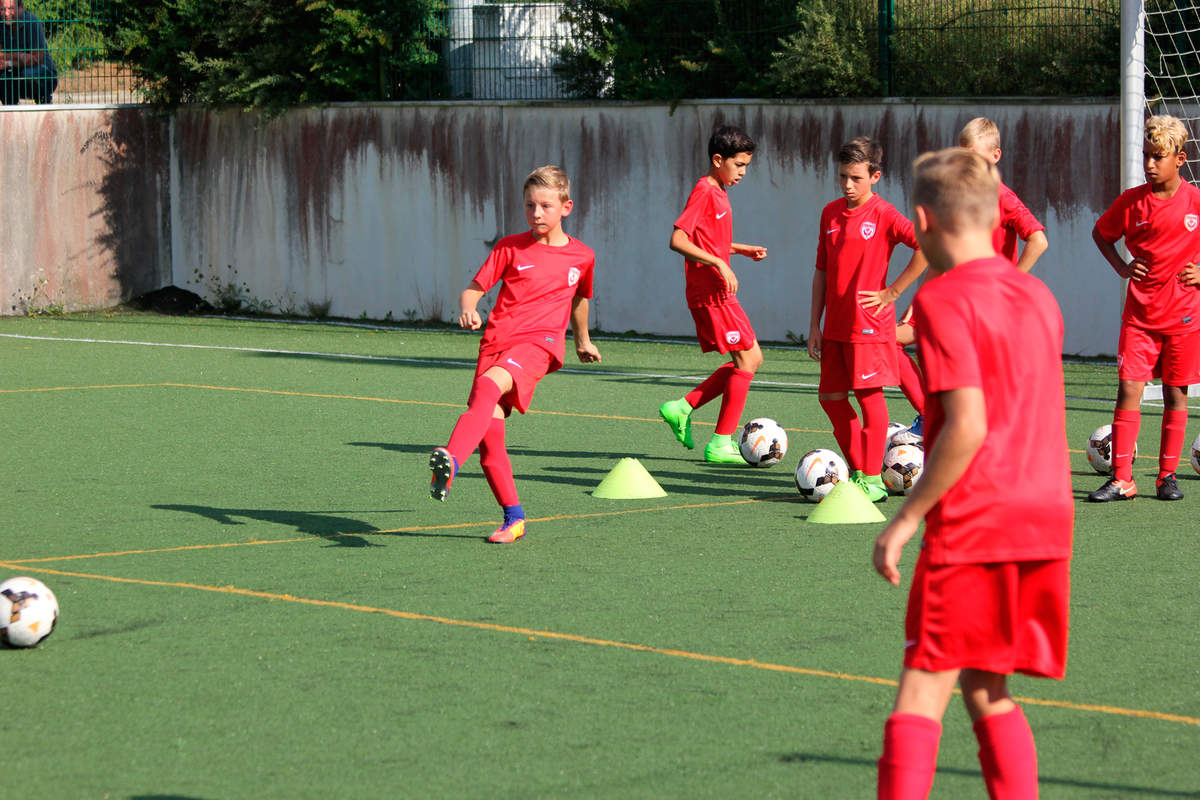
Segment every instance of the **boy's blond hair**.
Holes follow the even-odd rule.
[[[1155,115],[1146,120],[1144,131],[1145,142],[1154,148],[1167,154],[1183,152],[1188,138],[1188,132],[1182,121],[1173,116],[1165,115]]]
[[[912,205],[928,208],[943,228],[952,233],[961,233],[968,229],[993,229],[998,206],[999,174],[995,166],[975,152],[962,148],[950,148],[923,154],[913,162]]]
[[[532,188],[537,189],[550,189],[558,192],[560,201],[564,203],[570,199],[570,181],[566,173],[561,167],[554,165],[544,165],[533,170],[524,181],[523,188],[523,194]]]
[[[958,142],[961,147],[972,149],[977,143],[990,151],[1000,149],[1000,135],[998,127],[989,119],[985,117],[976,117],[968,122],[961,130],[958,135]]]

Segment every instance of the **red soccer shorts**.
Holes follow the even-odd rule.
[[[546,350],[531,342],[485,353],[481,352],[477,361],[476,377],[483,375],[490,367],[499,366],[510,374],[513,380],[513,388],[500,398],[499,403],[507,415],[515,408],[522,414],[526,413],[532,399],[536,385],[545,375],[557,368],[554,364],[554,357]]]
[[[922,550],[916,564],[906,613],[904,666],[934,672],[967,668],[1003,674],[1019,672],[1035,676],[1062,679],[1065,673],[1068,637],[1069,563],[1068,559],[1039,561],[974,564],[932,565]]]
[[[1159,377],[1169,386],[1188,386],[1200,382],[1200,329],[1188,333],[1168,334],[1143,329],[1135,326],[1123,324],[1121,328],[1118,347],[1118,376],[1121,380],[1144,381]]]
[[[835,394],[848,393],[852,390],[899,385],[899,374],[897,362],[897,348],[895,342],[866,342],[852,343],[824,340],[822,344],[820,367],[819,392],[823,394]]]
[[[736,299],[730,299],[718,305],[689,308],[695,323],[697,336],[702,352],[717,351],[721,353],[738,350],[749,350],[756,344],[756,335],[747,316]]]

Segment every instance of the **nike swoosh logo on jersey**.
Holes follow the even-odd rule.
[[[878,371],[867,373],[860,373],[860,380],[867,380],[879,374]]]
[[[832,228],[826,231],[826,235],[831,235],[839,231],[841,229],[837,228]]]
[[[904,648],[907,649],[917,644],[917,640],[913,639],[906,639],[904,644]]]
[[[728,213],[729,212],[723,212],[721,213],[716,215],[716,219],[720,219]]]
[[[1144,221],[1140,221],[1135,223],[1135,227],[1141,227],[1146,225],[1150,223],[1149,219]]]
[[[529,264],[527,265],[517,265],[517,271],[523,271],[534,267],[534,264]]]
[[[506,362],[513,365],[519,369],[523,369],[523,366],[511,358],[506,358]]]

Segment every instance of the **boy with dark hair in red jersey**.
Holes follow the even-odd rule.
[[[562,230],[562,219],[572,211],[569,179],[560,167],[549,165],[534,170],[525,180],[523,191],[528,232],[501,238],[460,298],[459,326],[476,331],[483,324],[476,304],[497,282],[502,285],[480,344],[478,362],[466,412],[460,416],[446,446],[434,449],[428,461],[432,472],[430,497],[444,501],[458,470],[478,447],[482,470],[505,516],[501,525],[487,540],[494,543],[512,543],[525,535],[525,515],[516,491],[510,461],[505,446],[505,420],[514,408],[525,414],[539,379],[563,366],[564,338],[568,320],[573,331],[576,354],[582,363],[600,362],[600,353],[590,340],[588,328],[589,299],[592,295],[594,251]]]
[[[664,403],[658,410],[679,441],[689,449],[694,447],[691,428],[691,412],[719,396],[722,400],[714,435],[704,449],[705,462],[746,464],[732,436],[737,430],[753,376],[764,360],[753,329],[736,296],[739,281],[728,263],[730,254],[743,255],[759,262],[767,257],[767,248],[732,241],[732,214],[727,189],[742,180],[757,144],[741,129],[727,124],[713,130],[708,143],[709,170],[695,185],[682,212],[674,224],[669,248],[685,257],[686,300],[694,321],[702,352],[728,352],[732,358],[682,398]]]
[[[1112,428],[1113,477],[1086,498],[1092,502],[1132,499],[1137,492],[1132,473],[1132,461],[1141,419],[1140,404],[1146,380],[1161,376],[1164,403],[1155,495],[1162,500],[1182,499],[1175,473],[1186,434],[1187,416],[1187,387],[1200,379],[1200,293],[1196,286],[1195,264],[1200,258],[1200,191],[1178,174],[1186,159],[1187,130],[1179,119],[1169,116],[1152,116],[1145,122],[1143,154],[1146,183],[1122,193],[1094,226],[1093,239],[1108,263],[1128,283],[1118,346],[1118,393]],[[1133,259],[1126,263],[1114,244],[1123,237]]]
[[[996,252],[1013,262],[1020,271],[1028,272],[1049,247],[1044,225],[1031,213],[1012,189],[1000,181],[998,223],[993,235],[993,242]],[[897,435],[896,442],[919,440],[922,433],[924,395],[920,385],[919,369],[904,348],[915,341],[915,332],[909,321],[911,308],[897,328],[898,356],[901,389],[919,414],[909,431]],[[987,117],[976,117],[968,122],[958,133],[958,146],[974,151],[994,165],[998,165],[1002,155],[999,128]],[[1019,242],[1026,243],[1018,258]]]
[[[898,512],[877,538],[872,561],[877,573],[898,586],[901,550],[925,520],[925,534],[913,574],[905,622],[905,655],[894,707],[885,725],[883,752],[878,764],[878,799],[926,798],[933,783],[943,715],[957,681],[973,726],[988,797],[1028,800],[1038,797],[1036,748],[1028,722],[1007,691],[1007,675],[1014,672],[1061,679],[1065,673],[1073,512],[1065,421],[1065,398],[1061,359],[1063,320],[1054,296],[1040,280],[1017,270],[993,248],[999,180],[995,167],[973,152],[958,148],[923,155],[915,162],[912,194],[917,236],[932,272],[913,300],[927,399],[925,472]],[[988,455],[999,451],[1022,481],[997,485]]]
[[[832,423],[834,435],[852,471],[852,479],[874,503],[884,501],[888,495],[881,476],[889,419],[882,387],[898,385],[894,302],[927,265],[919,250],[911,222],[872,189],[881,177],[882,147],[869,137],[857,137],[841,147],[837,156],[839,182],[844,197],[827,204],[821,214],[816,263],[813,280],[808,351],[812,359],[821,361],[818,400]],[[915,251],[907,266],[891,285],[885,285],[892,251],[901,242]],[[861,421],[848,398],[852,390],[862,410]]]

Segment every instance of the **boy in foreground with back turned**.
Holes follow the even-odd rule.
[[[732,239],[732,216],[727,190],[741,181],[756,149],[756,143],[738,127],[726,125],[715,128],[708,142],[709,170],[697,181],[680,216],[675,221],[669,247],[685,258],[686,301],[695,323],[697,336],[702,352],[729,353],[730,359],[684,397],[661,404],[659,414],[668,423],[680,444],[693,449],[691,412],[718,397],[722,398],[714,435],[704,449],[704,460],[713,463],[746,464],[732,435],[737,431],[752,379],[764,358],[751,324],[736,297],[738,281],[728,262],[733,253],[760,261],[768,257],[765,247],[735,243]]]
[[[478,447],[482,469],[504,516],[502,524],[487,540],[494,543],[512,543],[525,536],[525,513],[519,501],[505,444],[505,420],[514,408],[525,414],[539,379],[563,366],[564,334],[569,319],[578,359],[585,363],[601,361],[600,353],[590,340],[588,328],[589,299],[592,295],[594,251],[562,230],[562,220],[571,212],[570,183],[562,168],[550,165],[537,168],[527,177],[523,189],[528,232],[501,238],[460,298],[459,326],[476,331],[482,325],[476,304],[497,283],[503,284],[481,340],[475,378],[468,400],[468,410],[459,417],[446,447],[435,448],[429,457],[431,498],[444,501],[455,477],[464,462]]]
[[[1059,679],[1065,675],[1073,506],[1065,429],[1065,399],[1061,359],[1064,324],[1055,298],[1041,281],[1018,270],[994,250],[999,178],[994,166],[975,153],[957,148],[924,155],[915,162],[912,194],[917,239],[930,264],[930,275],[913,300],[927,402],[925,471],[900,510],[876,540],[872,563],[881,576],[898,586],[900,552],[924,520],[927,527],[913,574],[905,622],[905,656],[894,708],[885,725],[883,753],[878,763],[878,797],[884,800],[926,798],[933,783],[943,715],[957,681],[973,725],[984,780],[990,797],[1026,800],[1038,797],[1037,751],[1029,724],[1008,693],[1007,675],[1016,672]],[[986,454],[1002,452],[1023,480],[997,485]]]

